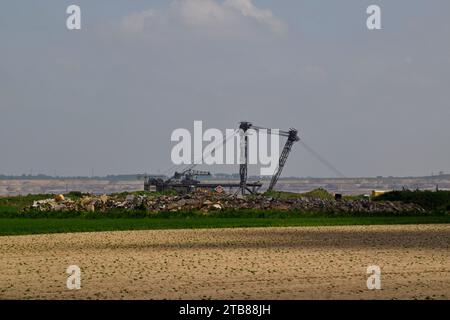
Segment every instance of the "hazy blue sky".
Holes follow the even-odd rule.
[[[411,0],[381,1],[256,0],[114,1],[46,1],[2,0],[0,6],[0,173],[17,174],[28,172],[64,175],[90,175],[92,167],[98,175],[117,173],[161,172],[170,167],[171,133],[176,127],[192,129],[194,120],[204,120],[205,126],[223,129],[236,127],[239,120],[251,120],[256,124],[276,128],[298,127],[302,137],[347,176],[406,175],[422,175],[450,170],[450,3],[446,0],[417,1]],[[286,175],[309,176],[330,176],[334,175],[298,145],[294,149],[285,171]],[[382,31],[368,31],[366,27],[366,7],[376,3],[382,7]],[[77,3],[82,8],[82,31],[66,30],[66,6]],[[213,172],[234,172],[237,168],[214,166]]]

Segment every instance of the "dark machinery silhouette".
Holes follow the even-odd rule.
[[[300,140],[298,136],[298,130],[292,128],[287,131],[278,130],[274,130],[267,128],[256,126],[249,122],[243,121],[245,122],[241,122],[239,127],[245,134],[250,128],[256,131],[263,130],[267,130],[267,134],[277,134],[284,137],[288,137],[284,147],[279,159],[278,165],[272,177],[267,191],[272,191],[276,184],[281,174],[290,152],[294,143]],[[253,194],[253,190],[250,190],[247,186],[248,157],[248,137],[246,134],[244,137],[245,144],[244,151],[244,163],[240,163],[240,190],[243,195],[247,191]]]
[[[161,192],[169,190],[174,190],[178,192],[184,193],[188,193],[194,190],[196,186],[201,183],[196,178],[199,176],[211,176],[211,172],[203,171],[193,170],[194,165],[191,165],[186,169],[181,172],[175,172],[173,176],[165,181],[161,178],[147,178],[144,183],[144,190],[149,191],[154,191]],[[151,190],[153,185],[156,190]]]
[[[276,134],[287,138],[287,139],[279,159],[277,167],[271,179],[268,190],[269,191],[273,190],[281,174],[294,143],[300,140],[297,130],[292,128],[287,131],[277,130],[256,126],[249,122],[244,121],[240,122],[239,129],[235,131],[233,135],[219,142],[222,147],[224,142],[231,138],[241,130],[244,135],[243,163],[241,163],[239,169],[240,179],[240,183],[222,183],[220,186],[224,188],[236,188],[243,195],[247,192],[254,194],[261,188],[262,183],[258,182],[247,182],[248,162],[248,138],[247,131],[251,129],[257,131],[266,129],[268,134]],[[195,163],[190,165],[184,170],[180,172],[175,172],[171,178],[165,180],[160,177],[151,177],[145,176],[144,190],[149,191],[156,191],[160,192],[168,190],[175,190],[179,192],[186,193],[193,191],[197,188],[214,189],[220,185],[216,183],[207,183],[201,182],[196,179],[199,176],[210,176],[211,172],[192,170],[198,165]]]
[[[211,176],[211,173],[207,171],[202,171],[189,169],[184,171],[180,173],[176,172],[174,173],[173,180],[178,180],[185,183],[190,183],[194,184],[198,183],[198,181],[194,179],[198,176]]]

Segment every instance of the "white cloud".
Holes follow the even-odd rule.
[[[124,31],[134,33],[138,33],[143,32],[147,21],[150,19],[154,18],[156,14],[155,10],[151,9],[136,13],[134,13],[130,15],[125,17],[122,21],[122,22],[121,26]]]
[[[260,23],[268,25],[272,31],[280,34],[284,33],[286,29],[285,23],[281,20],[275,17],[270,10],[265,10],[257,8],[252,2],[252,0],[226,0],[224,5],[232,8],[239,11],[243,16],[252,18],[256,20]]]
[[[231,24],[236,18],[232,11],[213,0],[185,0],[174,2],[172,6],[173,11],[177,14],[186,25],[203,27],[225,25]]]
[[[253,23],[260,27],[264,27],[272,33],[278,35],[284,34],[286,30],[286,26],[283,21],[275,17],[271,11],[257,8],[251,0],[228,0],[221,2],[214,0],[174,0],[169,6],[163,9],[155,10],[151,9],[129,15],[122,20],[121,27],[123,31],[133,33],[141,33],[145,31],[148,25],[155,24],[160,25],[162,21],[168,22],[169,26],[173,28],[180,27],[184,29],[188,28],[201,30],[211,34],[217,35],[224,34],[228,35],[232,34],[237,35],[247,32]]]

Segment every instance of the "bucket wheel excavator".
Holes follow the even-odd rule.
[[[240,180],[239,184],[235,183],[223,183],[219,185],[222,187],[236,188],[244,196],[247,192],[252,194],[257,192],[263,184],[259,182],[247,182],[248,162],[248,138],[247,131],[251,129],[257,131],[266,130],[268,134],[276,134],[287,139],[279,159],[277,167],[272,177],[267,191],[273,190],[281,174],[294,143],[300,140],[297,130],[292,128],[287,131],[277,130],[262,127],[253,125],[251,122],[244,121],[239,123],[239,128],[230,136],[223,141],[219,141],[221,145],[240,131],[244,133],[244,138],[243,154],[243,163],[240,164],[239,170]],[[153,178],[145,177],[144,190],[150,191],[153,187],[157,191],[164,191],[172,189],[182,192],[190,192],[199,187],[210,189],[216,188],[219,184],[205,183],[196,180],[196,176],[210,176],[210,172],[194,170],[196,163],[190,165],[184,170],[180,172],[175,172],[173,176],[166,180],[159,178]]]
[[[244,135],[248,130],[252,129],[256,131],[266,130],[268,134],[277,134],[283,137],[287,137],[287,140],[285,144],[279,159],[277,167],[272,177],[267,191],[272,191],[276,184],[281,174],[291,150],[294,143],[300,140],[298,134],[298,130],[291,128],[288,131],[276,130],[253,125],[251,122],[244,121],[240,123],[239,129],[243,131]],[[253,192],[247,186],[248,158],[248,137],[246,134],[244,138],[245,145],[244,148],[244,160],[242,164],[240,164],[240,192],[244,195],[246,191]]]

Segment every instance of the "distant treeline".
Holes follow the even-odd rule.
[[[119,181],[134,181],[145,176],[142,174],[125,174],[101,176],[52,176],[44,174],[30,175],[31,174],[13,175],[4,175],[0,174],[0,180],[96,180]],[[280,180],[293,180],[297,179],[318,180],[318,181],[323,180],[338,179],[343,181],[348,180],[348,181],[362,179],[387,180],[385,181],[400,179],[425,179],[430,180],[437,179],[450,180],[450,174],[443,174],[439,175],[418,177],[395,177],[391,176],[387,177],[380,176],[376,177],[366,177],[340,178],[330,177],[326,178],[308,177],[299,177],[293,176],[285,177],[281,177]],[[204,176],[198,177],[198,180],[239,180],[240,178],[239,174],[216,173],[209,176]],[[248,177],[249,180],[270,180],[272,176],[257,176],[253,175]],[[168,176],[159,174],[149,174],[146,176],[165,179],[169,178]]]
[[[96,180],[119,181],[134,181],[143,177],[143,174],[126,174],[118,175],[96,176],[53,176],[42,174],[32,175],[26,174],[21,175],[0,175],[0,180]],[[216,179],[227,180],[239,180],[240,178],[239,174],[221,174],[214,174],[210,176],[200,176],[196,178],[199,180],[212,180]],[[272,178],[269,176],[249,176],[248,179],[253,180],[265,180]],[[158,174],[147,174],[148,177],[167,179],[170,177],[168,176]],[[297,177],[283,177],[279,180],[288,179],[300,179]]]
[[[96,176],[89,177],[87,176],[52,176],[43,174],[33,175],[27,175],[23,174],[23,175],[16,176],[4,175],[0,175],[0,180],[96,180],[119,181],[133,181],[138,180],[139,175],[135,174],[123,175],[118,175]],[[150,175],[157,177],[165,177],[160,175]]]

